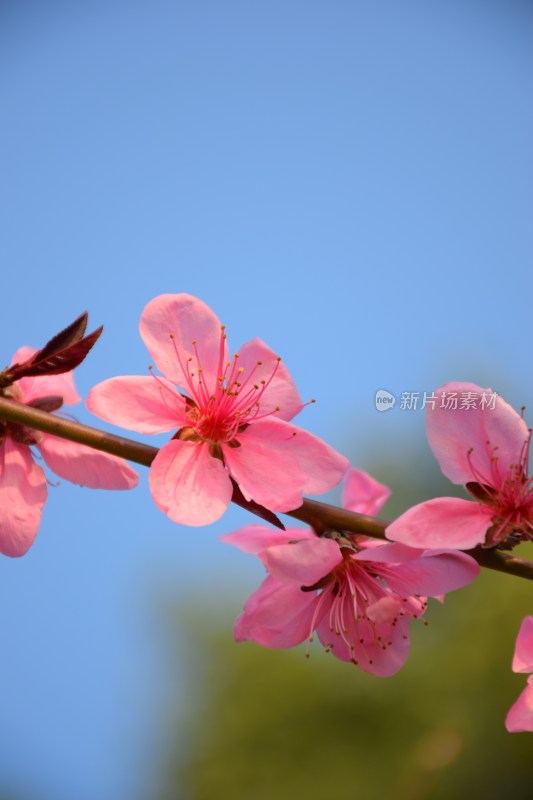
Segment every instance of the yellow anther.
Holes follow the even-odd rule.
[[[175,338],[173,333],[169,333],[169,338],[173,340]]]

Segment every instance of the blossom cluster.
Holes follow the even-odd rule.
[[[478,565],[469,555],[448,550],[431,551],[337,531],[329,531],[318,537],[310,530],[295,528],[280,534],[258,525],[252,525],[221,538],[246,552],[258,555],[270,573],[261,587],[249,598],[235,628],[236,640],[254,640],[267,647],[278,648],[290,647],[306,639],[312,641],[315,629],[324,648],[342,660],[351,662],[368,672],[383,676],[393,675],[405,662],[409,649],[409,620],[423,617],[429,597],[437,597],[470,583],[478,574]],[[350,469],[347,475],[343,492],[343,504],[347,509],[361,513],[378,512],[390,493],[388,489],[360,470]]]
[[[150,492],[157,507],[176,523],[198,527],[219,520],[232,498],[284,530],[253,524],[222,537],[223,541],[260,558],[267,577],[246,603],[234,629],[237,641],[251,640],[270,648],[288,648],[307,640],[306,654],[315,635],[331,654],[377,676],[390,676],[400,669],[408,656],[410,620],[423,618],[430,598],[439,599],[474,580],[480,568],[470,552],[475,547],[510,549],[520,542],[533,540],[533,492],[528,467],[531,433],[522,417],[491,389],[464,382],[449,383],[434,391],[426,405],[428,441],[446,478],[464,487],[471,499],[439,497],[414,506],[386,527],[386,541],[316,522],[311,528],[285,528],[275,515],[296,510],[305,502],[305,494],[320,495],[344,481],[343,506],[351,512],[372,517],[378,514],[391,491],[363,471],[352,468],[346,458],[320,439],[292,422],[305,405],[284,363],[263,341],[255,337],[233,354],[229,351],[225,327],[205,303],[187,294],[164,294],[150,301],[141,315],[140,333],[153,361],[147,375],[112,377],[93,387],[86,400],[89,411],[106,421],[143,434],[172,433],[153,460],[149,475]],[[123,459],[18,423],[0,420],[0,552],[12,557],[24,554],[35,539],[47,493],[45,472],[35,460],[39,456],[60,477],[91,488],[131,489],[139,477]],[[71,370],[81,362],[102,331],[85,336],[86,314],[37,351],[23,346],[15,355],[11,366],[0,373],[0,396],[51,414],[79,401]],[[509,731],[533,730],[533,679],[531,675],[526,688],[509,713],[506,724]],[[533,673],[533,617],[526,617],[519,631],[513,670]],[[492,398],[490,403],[449,403],[456,398]]]
[[[0,553],[14,557],[27,553],[37,534],[44,504],[47,498],[47,480],[44,470],[36,461],[38,453],[55,475],[85,487],[121,490],[135,488],[139,476],[124,460],[80,444],[15,423],[0,420]],[[85,354],[85,350],[92,345],[91,337],[84,337],[86,314],[39,350],[24,346],[17,350],[9,367],[0,374],[0,395],[30,407],[56,413],[65,405],[75,405],[81,400],[74,386],[72,368]]]

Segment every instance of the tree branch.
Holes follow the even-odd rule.
[[[0,419],[17,423],[61,437],[126,459],[142,465],[149,467],[157,454],[157,448],[72,421],[0,396]],[[386,539],[386,529],[388,522],[314,500],[304,499],[303,504],[297,509],[285,513],[289,516],[307,523],[317,529],[338,529],[382,539]],[[497,550],[478,547],[467,552],[483,567],[533,580],[533,562],[528,561]]]

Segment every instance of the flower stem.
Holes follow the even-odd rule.
[[[0,418],[55,435],[123,458],[141,465],[149,467],[157,454],[157,448],[95,428],[22,404],[10,399],[0,396]],[[318,529],[337,529],[381,539],[385,539],[388,522],[314,500],[304,498],[302,505],[297,509],[287,512],[287,515],[305,522]],[[533,563],[496,550],[478,547],[467,552],[484,567],[533,580]]]

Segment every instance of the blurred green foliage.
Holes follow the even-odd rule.
[[[479,796],[491,800],[512,796],[516,800],[533,798],[533,734],[507,734],[504,725],[506,713],[526,684],[526,676],[510,672],[514,643],[522,617],[533,612],[533,586],[525,580],[484,570],[475,584],[447,596],[444,605],[432,600],[427,616],[428,625],[412,622],[412,651],[406,666],[393,678],[377,678],[322,652],[319,642],[312,644],[310,660],[304,657],[305,645],[290,651],[269,651],[253,643],[233,644],[230,621],[217,598],[190,617],[174,619],[177,654],[183,655],[185,638],[190,665],[185,709],[178,714],[171,729],[158,799],[211,800],[228,797],[234,800],[325,800],[441,800]],[[426,460],[414,454],[419,470],[407,468],[399,472],[395,463],[373,471],[377,479],[408,483],[409,475],[421,474],[423,480],[414,487],[394,487],[404,507],[433,495],[453,493],[453,489]],[[239,612],[245,597],[234,603],[233,616]],[[401,508],[383,516],[394,517]]]

